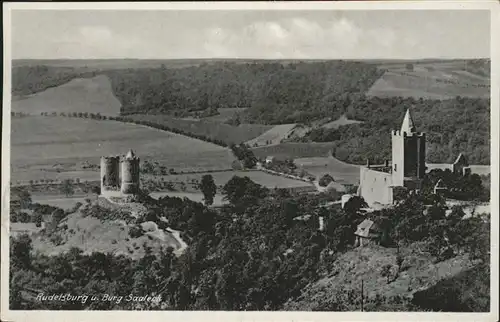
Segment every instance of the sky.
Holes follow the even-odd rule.
[[[195,11],[189,10],[177,11],[45,10],[11,10],[11,21],[12,59],[91,59],[124,58],[159,59],[215,58],[293,59],[367,59],[462,58],[490,58],[490,15],[488,11],[415,10],[369,11],[335,10],[307,11],[243,11]]]

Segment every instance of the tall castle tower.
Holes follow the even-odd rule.
[[[139,192],[140,176],[140,169],[139,165],[141,160],[137,157],[136,157],[133,151],[129,150],[127,154],[121,159],[121,194],[136,194]]]
[[[409,108],[406,113],[400,130],[392,130],[392,186],[408,186],[404,183],[417,182],[424,177],[426,168],[425,162],[426,158],[425,137],[425,133],[417,132],[409,110]]]
[[[115,190],[119,190],[120,186],[119,181],[119,163],[120,159],[119,156],[102,156],[101,159],[100,172],[101,170],[101,191]]]

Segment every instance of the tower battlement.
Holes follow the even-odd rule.
[[[421,137],[425,137],[426,133],[424,132],[411,132],[409,133],[405,131],[402,132],[401,130],[391,130],[391,135],[396,136],[412,136]]]

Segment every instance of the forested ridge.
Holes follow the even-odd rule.
[[[123,103],[122,114],[140,113],[183,115],[189,112],[210,109],[240,107],[248,107],[254,117],[261,117],[258,123],[271,124],[283,123],[285,118],[293,111],[306,112],[313,105],[325,108],[334,101],[336,96],[345,93],[364,93],[383,74],[375,66],[358,62],[330,61],[326,62],[291,63],[285,64],[278,62],[252,63],[216,63],[178,69],[152,69],[109,71],[105,72],[111,79],[115,95]]]
[[[87,69],[67,67],[57,67],[41,65],[35,66],[20,66],[12,68],[12,96],[22,96],[34,94],[45,90],[52,87],[56,87],[64,84],[76,78],[82,77],[84,78],[97,76],[97,71]]]
[[[490,164],[490,100],[486,99],[458,97],[450,100],[427,100],[395,97],[391,98],[380,98],[374,97],[361,99],[350,103],[345,111],[347,118],[362,121],[362,123],[346,125],[333,129],[329,129],[320,127],[313,129],[305,136],[295,140],[305,142],[332,142],[334,156],[346,162],[362,164],[368,159],[378,164],[391,159],[391,130],[399,130],[406,110],[410,108],[417,131],[426,133],[427,162],[434,163],[452,163],[460,153],[464,153],[469,160],[469,164]]]

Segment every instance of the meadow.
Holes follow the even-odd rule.
[[[246,143],[252,147],[280,144],[283,140],[289,137],[296,126],[296,124],[280,124],[282,125],[277,125],[273,127],[259,136],[247,142]]]
[[[469,97],[488,98],[490,94],[490,78],[487,70],[470,68],[465,62],[459,61],[452,61],[448,62],[436,62],[418,63],[413,65],[413,70],[407,70],[405,65],[397,64],[384,64],[378,66],[386,70],[383,76],[378,79],[372,86],[367,93],[368,96],[388,97],[392,96],[396,96],[433,99],[446,99],[458,96]]]
[[[274,175],[256,170],[251,170],[247,171],[225,171],[206,173],[198,173],[180,174],[160,176],[154,176],[155,179],[176,182],[190,182],[194,180],[201,181],[202,176],[209,173],[214,178],[214,182],[219,186],[226,184],[233,176],[245,177],[246,176],[256,183],[269,188],[288,188],[309,186],[310,184],[302,181]]]
[[[227,144],[239,144],[257,137],[274,126],[255,124],[240,124],[239,126],[235,126],[216,121],[212,121],[203,119],[197,120],[191,120],[175,118],[167,115],[145,115],[137,114],[135,115],[127,115],[126,118],[136,121],[145,121],[152,122],[156,124],[166,126],[172,129],[176,129],[184,132],[209,138],[213,140],[221,141]]]
[[[276,157],[280,159],[285,159],[289,158],[294,159],[298,158],[319,157],[327,157],[332,153],[330,153],[333,145],[330,143],[321,143],[311,142],[303,143],[289,142],[278,144],[277,145],[265,146],[251,149],[257,158],[264,159],[268,156],[272,156]]]
[[[344,115],[342,116],[336,120],[326,123],[321,126],[324,128],[331,129],[335,129],[341,126],[353,124],[363,123],[360,121],[358,121],[349,119]]]
[[[121,104],[112,92],[111,84],[108,77],[103,75],[101,75],[91,78],[77,78],[57,87],[49,88],[41,92],[26,96],[13,98],[11,107],[13,112],[21,112],[27,114],[38,115],[42,112],[48,112],[49,114],[53,112],[60,113],[85,112],[104,115],[113,116],[119,115]]]
[[[295,159],[295,163],[303,168],[307,172],[319,178],[325,174],[329,174],[338,182],[349,184],[358,185],[359,183],[359,166],[345,163],[333,157],[312,157],[308,158],[301,158]]]
[[[142,158],[152,159],[179,171],[208,170],[229,169],[234,158],[230,150],[207,142],[143,126],[112,121],[105,121],[57,117],[49,117],[33,116],[12,119],[11,153],[12,175],[12,182],[16,181],[19,172],[23,172],[29,176],[36,172],[53,170],[54,166],[61,166],[68,170],[73,170],[76,165],[85,161],[98,164],[101,156],[124,154],[131,148]]]

